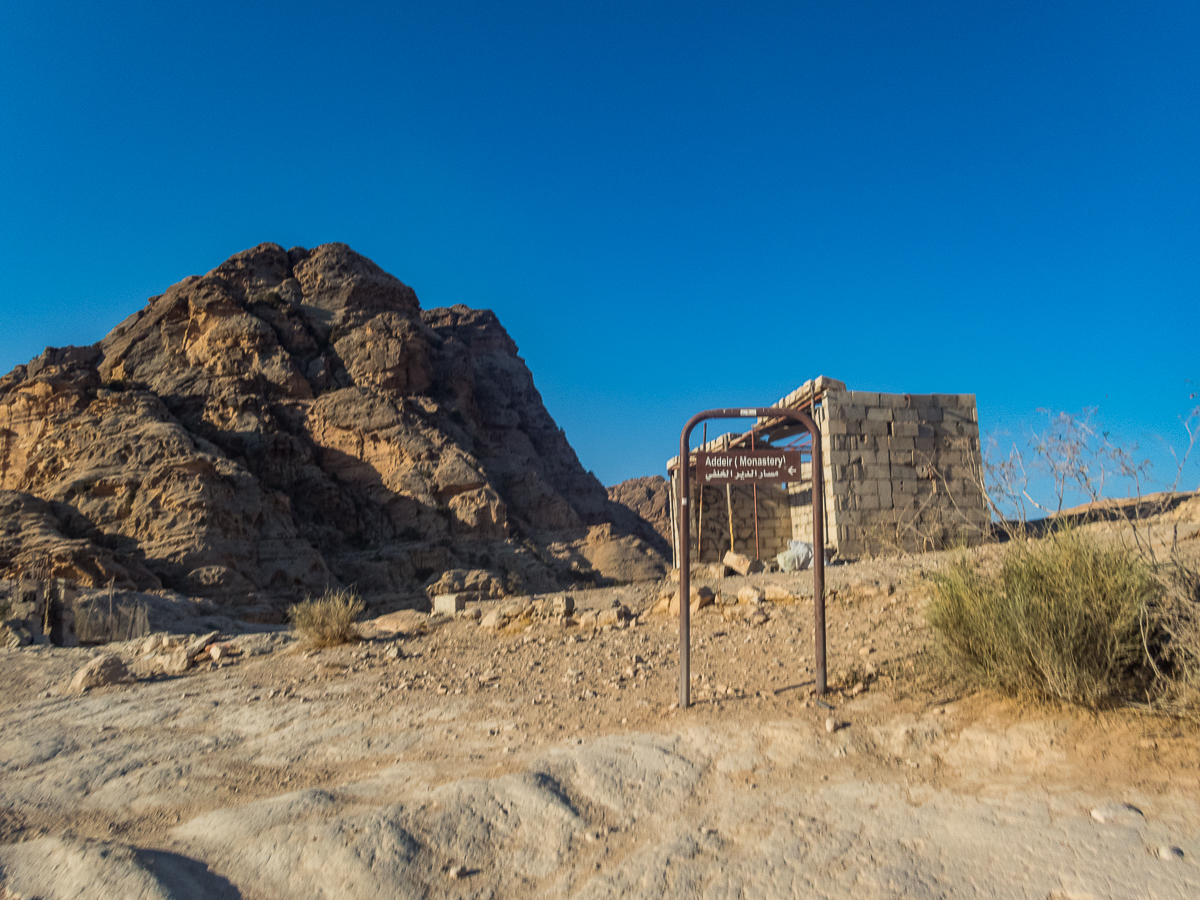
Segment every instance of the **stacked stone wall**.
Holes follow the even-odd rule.
[[[734,550],[753,558],[769,559],[786,549],[787,542],[792,536],[789,495],[776,485],[758,485],[757,496],[758,538],[756,548],[755,525],[755,501],[753,489],[747,486],[731,486],[729,492],[733,507]],[[718,562],[730,548],[729,517],[725,486],[704,487],[700,549],[697,562]],[[699,494],[697,490],[693,503],[699,503]],[[696,505],[697,515],[701,515],[700,508]]]
[[[855,557],[888,549],[912,551],[932,550],[981,537],[990,520],[978,483],[981,466],[977,413],[974,395],[904,395],[849,391],[827,393],[823,428],[830,529],[840,556]]]
[[[966,394],[892,394],[846,390],[843,384],[829,378],[807,383],[775,405],[808,408],[822,434],[825,544],[840,557],[851,559],[888,550],[927,551],[980,540],[990,529],[990,515],[979,486],[982,466],[975,395]],[[753,491],[747,486],[732,487],[735,551],[768,560],[786,548],[788,539],[813,541],[811,462],[805,462],[798,481],[784,486],[760,485],[758,493],[759,541],[755,548]],[[699,534],[699,562],[717,562],[729,548],[729,524],[725,487],[704,488],[702,528],[696,529],[700,490],[693,490],[692,534]],[[728,447],[728,434],[708,443],[709,451]],[[814,409],[804,401],[815,394],[820,397]]]

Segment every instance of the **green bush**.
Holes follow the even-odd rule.
[[[1152,620],[1162,588],[1146,564],[1127,551],[1101,549],[1080,533],[1066,530],[1037,541],[1015,543],[1008,548],[997,575],[985,575],[962,559],[934,577],[934,598],[927,615],[951,661],[979,683],[1011,694],[1034,695],[1096,706],[1116,697],[1138,665],[1149,661],[1143,636],[1158,628]]]
[[[355,622],[365,609],[365,604],[353,589],[329,590],[319,598],[309,598],[288,608],[288,617],[292,626],[308,644],[320,647],[334,646],[359,640]]]

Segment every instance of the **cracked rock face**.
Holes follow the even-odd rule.
[[[0,569],[46,572],[90,585],[173,590],[247,606],[247,614],[275,618],[286,603],[336,585],[355,584],[369,599],[421,597],[420,585],[446,568],[491,568],[500,580],[527,591],[553,589],[571,578],[568,562],[541,548],[585,537],[588,527],[610,522],[621,535],[645,530],[634,513],[609,501],[603,487],[583,466],[544,406],[515,344],[492,312],[460,306],[422,311],[413,290],[343,244],[328,244],[309,250],[263,244],[169,288],[92,347],[53,349],[0,379]]]

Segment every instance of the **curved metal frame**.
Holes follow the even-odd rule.
[[[731,408],[707,410],[696,414],[685,425],[680,438],[680,495],[678,507],[679,539],[679,602],[680,666],[679,705],[682,710],[690,706],[690,520],[688,512],[690,469],[689,437],[696,425],[708,419],[731,418],[790,418],[800,423],[812,436],[812,483],[814,595],[814,629],[817,693],[823,695],[827,692],[826,666],[824,571],[823,484],[823,463],[820,432],[810,416],[798,410],[776,407],[759,408]]]

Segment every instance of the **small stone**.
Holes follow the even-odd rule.
[[[825,728],[828,733],[832,733],[837,729],[837,724],[833,718],[829,717],[825,721]]]
[[[508,619],[503,616],[500,610],[492,610],[483,616],[480,622],[480,627],[495,630],[502,628]]]
[[[725,567],[743,576],[753,573],[761,572],[763,569],[763,565],[761,561],[756,559],[752,560],[747,556],[730,551],[727,551],[722,561]]]
[[[199,654],[218,639],[220,632],[213,631],[209,633],[194,639],[186,645],[185,653],[188,660],[192,660]]]
[[[103,654],[93,659],[76,672],[69,685],[68,690],[73,693],[81,693],[93,688],[131,681],[132,679],[123,661],[115,654]]]
[[[465,878],[469,875],[469,870],[464,866],[460,865],[450,869],[448,873],[449,880],[459,880]]]
[[[740,589],[737,593],[737,598],[739,603],[757,605],[762,603],[765,598],[763,592],[758,588],[751,586],[747,586]]]
[[[1165,860],[1174,860],[1183,859],[1185,855],[1183,850],[1176,846],[1163,845],[1159,847],[1157,852],[1160,859]]]
[[[467,591],[457,593],[436,595],[432,599],[432,608],[434,613],[452,615],[465,610],[468,597]],[[478,593],[473,593],[469,598],[473,600],[478,599]]]
[[[1144,823],[1144,815],[1140,809],[1129,804],[1121,803],[1114,803],[1094,808],[1090,812],[1091,817],[1096,821],[1102,824],[1113,824],[1131,827],[1139,826]]]
[[[774,603],[786,603],[795,600],[794,595],[787,589],[781,585],[771,583],[765,586],[764,591],[765,599]]]
[[[863,656],[867,656],[875,652],[875,648],[868,646],[864,646],[859,649],[859,655]]]
[[[616,626],[632,617],[630,610],[621,604],[615,607],[602,610],[598,612],[596,621],[598,627],[609,626]]]

